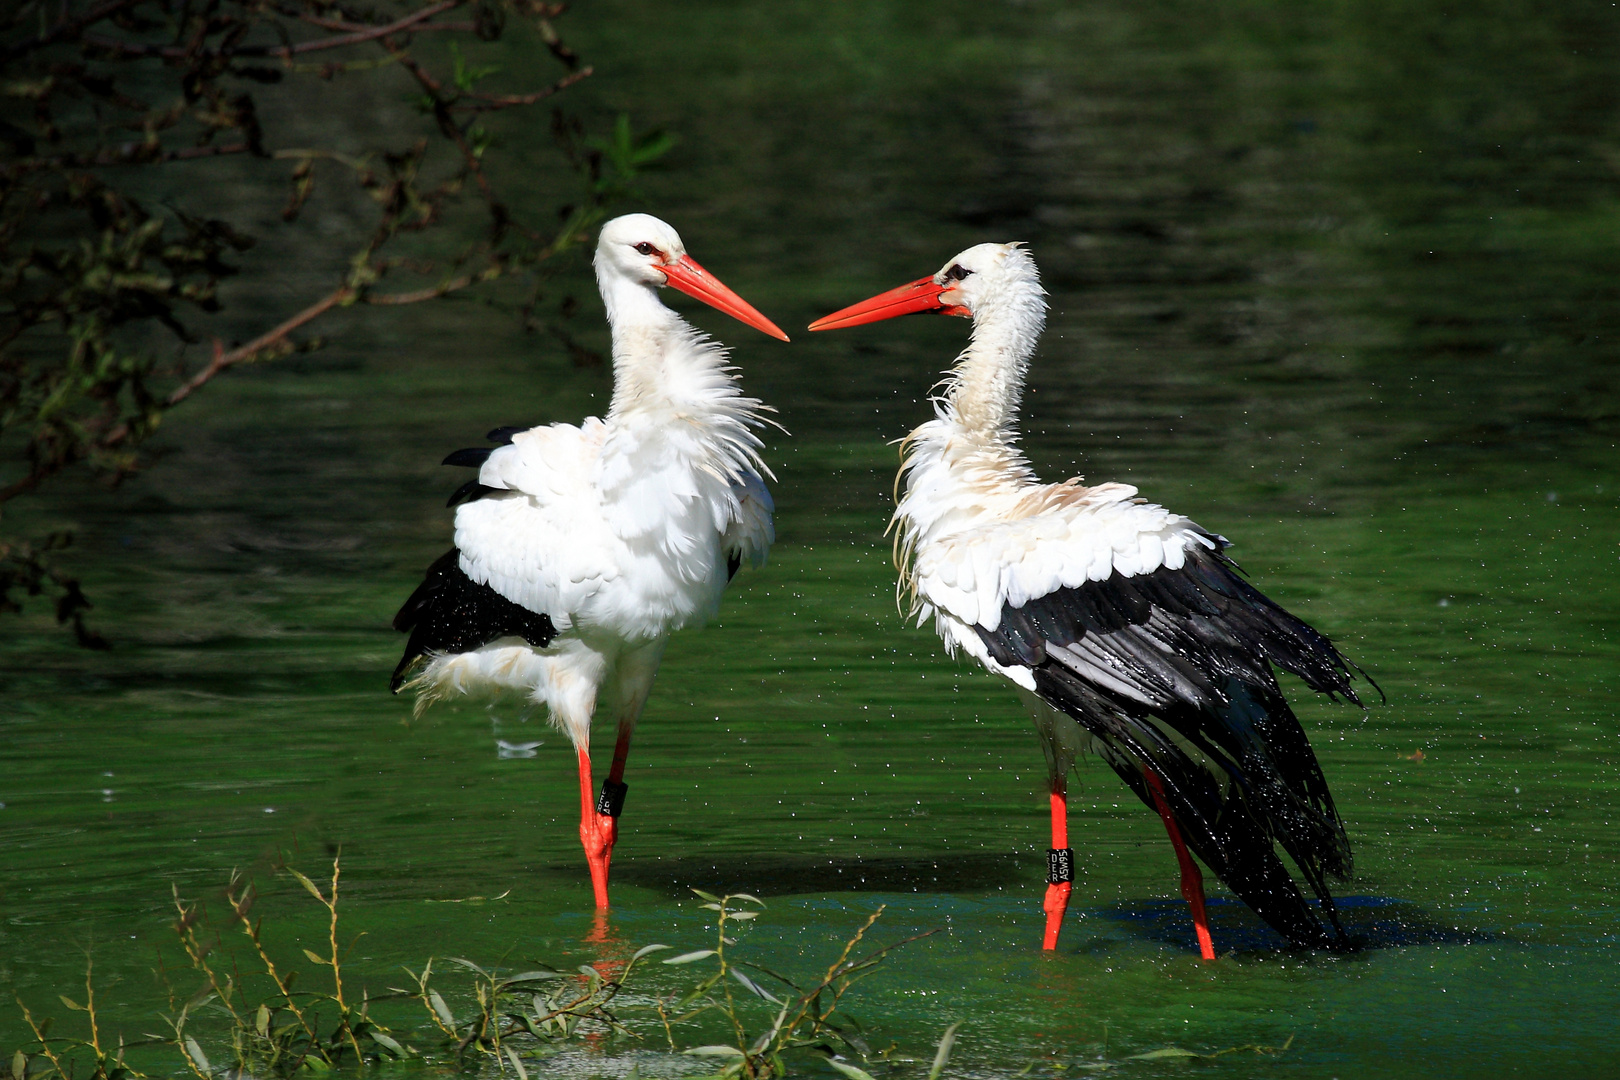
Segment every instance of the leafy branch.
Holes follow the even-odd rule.
[[[658,133],[637,136],[623,117],[610,140],[589,140],[579,123],[556,111],[551,119],[558,152],[577,172],[577,190],[557,192],[550,216],[514,213],[489,114],[545,103],[593,74],[556,30],[566,5],[529,0],[219,0],[203,6],[155,0],[25,0],[0,18],[0,139],[12,151],[0,166],[0,508],[77,466],[116,482],[144,465],[138,449],[174,409],[232,368],[321,347],[306,331],[337,309],[375,306],[381,313],[522,277],[532,315],[543,283],[673,141]],[[309,202],[344,176],[367,198],[372,214],[328,283],[269,325],[231,342],[216,329],[223,317],[242,323],[226,284],[258,241],[240,224],[257,214],[251,198],[227,221],[183,209],[184,194],[208,184],[196,171],[229,157],[250,193],[282,203],[280,229],[294,229]],[[413,95],[424,120],[417,131],[391,129],[369,148],[309,144],[308,133],[283,135],[265,116],[287,117],[279,126],[370,100],[331,85],[358,77]],[[21,595],[55,594],[84,642],[82,595],[47,557],[60,542],[0,542],[0,611],[19,609]],[[528,38],[563,69],[541,85],[491,91],[504,72],[476,55],[495,41]],[[155,209],[120,179],[139,175],[142,188],[182,193]],[[304,246],[331,246],[313,235]]]

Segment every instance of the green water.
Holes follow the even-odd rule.
[[[767,569],[738,576],[717,626],[672,641],[629,766],[630,795],[615,859],[615,935],[697,949],[709,935],[685,888],[748,888],[772,905],[745,942],[761,962],[808,974],[881,902],[880,940],[941,926],[856,992],[855,1013],[914,1056],[961,1019],[955,1076],[1044,1075],[1109,1059],[1171,1045],[1202,1051],[1293,1041],[1283,1055],[1127,1064],[1131,1076],[1620,1076],[1616,674],[1620,285],[1620,16],[1607,4],[1269,4],[578,4],[565,23],[598,72],[571,99],[597,125],[624,109],[683,138],[643,205],[678,226],[695,256],[786,328],[933,269],[970,242],[1026,239],[1042,266],[1054,311],[1027,398],[1026,442],[1044,474],[1125,481],[1238,542],[1236,554],[1263,589],[1339,640],[1389,695],[1363,712],[1295,696],[1356,845],[1348,921],[1375,946],[1345,959],[1286,954],[1214,886],[1217,965],[1197,962],[1162,827],[1101,767],[1082,767],[1071,828],[1082,872],[1059,954],[1039,954],[1045,839],[1041,756],[1013,695],[898,619],[885,538],[896,438],[929,414],[922,395],[963,339],[959,320],[918,318],[781,345],[682,301],[693,320],[734,345],[749,389],[776,406],[790,435],[772,434],[780,539]],[[610,380],[500,313],[463,303],[416,310],[399,323],[349,315],[329,351],[224,378],[174,417],[159,465],[113,494],[68,484],[11,519],[21,527],[76,526],[78,570],[114,651],[80,652],[39,613],[3,623],[0,677],[0,986],[41,1010],[72,992],[92,951],[105,1024],[156,1031],[171,882],[186,896],[214,896],[235,866],[257,872],[274,933],[319,937],[307,900],[267,869],[278,848],[311,874],[341,845],[358,977],[379,988],[430,954],[578,962],[595,957],[567,741],[513,705],[439,707],[418,723],[385,686],[401,644],[387,620],[450,535],[441,456],[497,424],[573,419],[605,408]],[[572,1047],[552,1073],[683,1075],[697,1066],[608,1043]],[[324,281],[262,255],[245,282],[279,312]],[[547,197],[543,121],[508,118],[505,137]],[[578,336],[603,348],[598,306],[580,267]],[[0,1048],[24,1041],[20,1016],[0,1006]],[[497,743],[543,742],[532,758],[502,757]],[[690,982],[665,968],[653,990]]]

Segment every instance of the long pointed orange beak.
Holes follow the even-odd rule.
[[[704,269],[689,256],[683,254],[678,261],[660,268],[666,273],[667,284],[781,341],[790,341],[786,334],[733,291]]]
[[[811,324],[808,330],[815,331],[856,326],[918,312],[937,311],[966,314],[965,310],[943,303],[939,297],[949,286],[936,283],[931,276],[894,288],[824,317]]]

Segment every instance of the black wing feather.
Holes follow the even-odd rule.
[[[991,655],[999,664],[1032,668],[1039,695],[1080,722],[1100,742],[1105,758],[1147,806],[1155,806],[1141,773],[1149,767],[1163,779],[1168,803],[1191,849],[1245,902],[1294,943],[1310,947],[1343,947],[1346,943],[1324,878],[1349,875],[1351,849],[1316,758],[1267,661],[1301,677],[1313,689],[1360,703],[1350,681],[1352,667],[1328,639],[1278,606],[1241,578],[1236,566],[1219,550],[1194,548],[1181,569],[1086,583],[1003,609],[997,631],[975,627]],[[1332,927],[1331,935],[1299,890],[1274,848],[1274,840],[1296,863]]]
[[[446,507],[454,507],[462,503],[476,500],[507,489],[487,486],[475,478],[463,484],[454,491],[447,501]]]
[[[448,466],[481,467],[494,451],[495,447],[474,447],[456,450],[445,457],[440,464]]]
[[[460,550],[453,548],[429,567],[424,579],[396,615],[392,624],[397,631],[410,633],[405,651],[391,678],[391,689],[397,692],[405,682],[407,672],[417,660],[431,653],[454,653],[470,651],[504,637],[520,637],[536,648],[546,647],[557,633],[548,614],[533,612],[500,595],[489,586],[472,581],[459,566]]]

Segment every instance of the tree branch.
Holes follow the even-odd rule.
[[[190,160],[248,152],[249,147],[244,143],[221,146],[192,147],[175,150],[161,150],[151,144],[131,141],[92,156],[68,154],[50,158],[36,158],[0,166],[0,177],[9,179],[24,173],[56,168],[88,168],[124,165],[159,164],[182,160]]]
[[[459,104],[450,106],[452,111],[465,112],[478,112],[495,111],[512,107],[530,105],[556,94],[593,74],[595,69],[591,66],[587,66],[565,76],[546,88],[528,95],[487,95],[470,91],[464,92],[466,96],[479,99],[479,104],[463,105]]]
[[[272,57],[288,59],[295,55],[360,44],[402,32],[417,32],[436,28],[415,26],[434,16],[464,5],[471,0],[441,0],[441,2],[385,25],[292,45],[270,46],[247,46],[197,52],[178,46],[163,46],[129,42],[94,34],[85,34],[82,39],[90,44],[129,55],[158,56],[166,58],[186,58],[196,56],[213,58],[258,57]]]
[[[142,0],[108,0],[76,19],[65,19],[37,37],[0,50],[0,64],[6,63],[36,49],[45,47],[81,31],[86,27],[111,16],[126,8],[134,6]]]

